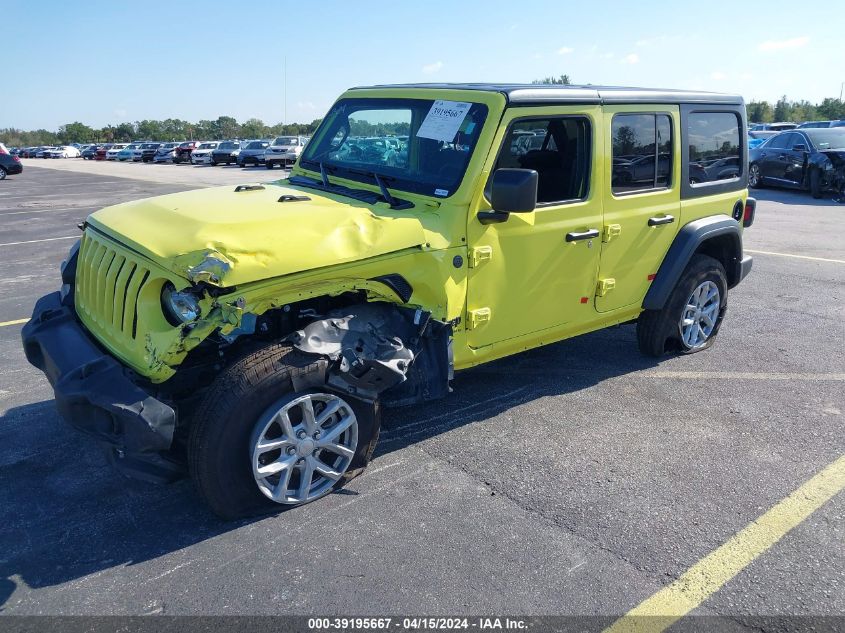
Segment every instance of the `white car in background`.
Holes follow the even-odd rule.
[[[211,165],[212,151],[218,147],[219,142],[201,142],[198,146],[191,154],[191,162],[195,165],[206,164]]]
[[[276,138],[266,150],[264,156],[266,169],[273,169],[276,164],[283,168],[294,163],[298,158],[308,141],[309,137],[297,136],[281,136]]]
[[[64,146],[59,146],[46,152],[49,158],[77,158],[81,156],[81,153],[79,149],[73,146],[66,145]]]
[[[120,151],[124,150],[127,146],[127,144],[116,144],[107,150],[106,155],[106,160],[110,160],[114,161],[118,160],[117,156]]]

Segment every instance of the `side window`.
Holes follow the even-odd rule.
[[[689,167],[690,185],[726,180],[740,177],[742,170],[740,140],[740,121],[736,113],[730,112],[691,112],[688,117]]]
[[[612,126],[612,191],[616,194],[670,187],[673,160],[672,145],[672,127],[671,118],[664,114],[618,114],[613,117]]]
[[[589,182],[591,135],[589,121],[584,117],[562,117],[546,119],[524,119],[513,122],[508,131],[494,169],[503,168],[515,168],[532,169],[538,172],[538,204],[545,204],[582,199],[587,196]]]
[[[793,135],[790,133],[782,133],[772,138],[771,142],[768,144],[769,148],[774,149],[785,149],[790,139]]]

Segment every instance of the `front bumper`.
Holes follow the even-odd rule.
[[[41,298],[36,304],[31,319],[21,331],[27,361],[45,373],[54,390],[57,409],[63,418],[72,426],[104,443],[118,469],[125,475],[154,482],[172,481],[183,475],[183,466],[165,453],[171,449],[176,423],[176,411],[169,405],[153,397],[129,378],[127,370],[111,356],[103,352],[79,322],[72,307],[63,304],[59,291]]]

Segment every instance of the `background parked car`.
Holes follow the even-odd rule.
[[[134,159],[135,151],[139,149],[139,144],[135,143],[130,143],[122,148],[117,154],[117,160],[122,162],[127,161],[131,161]]]
[[[80,150],[74,146],[67,145],[63,146],[59,146],[54,149],[48,151],[47,154],[49,158],[78,158],[81,154]]]
[[[113,145],[107,150],[106,155],[106,160],[118,160],[118,154],[126,148],[127,144],[118,143]]]
[[[140,162],[152,162],[156,152],[161,146],[162,144],[158,142],[142,143],[140,149]]]
[[[218,147],[219,143],[220,142],[214,141],[201,142],[191,154],[191,163],[195,165],[202,164],[211,164],[211,152]]]
[[[798,125],[796,129],[815,128],[830,128],[832,121],[807,121],[809,122],[804,122]]]
[[[45,158],[43,159],[49,158],[49,152],[53,150],[58,149],[54,146],[43,146],[36,151],[35,156],[37,158]]]
[[[176,149],[180,144],[176,142],[162,143],[159,148],[155,152],[153,156],[153,162],[158,163],[172,162],[174,158]]]
[[[210,161],[212,165],[217,165],[223,163],[229,165],[233,163],[237,163],[239,152],[240,152],[241,142],[237,140],[230,140],[220,142],[217,148],[212,151]]]
[[[8,153],[0,153],[0,180],[4,180],[7,175],[13,175],[22,173],[23,167],[18,156],[15,156]]]
[[[834,189],[838,193],[845,178],[845,129],[832,129],[809,128],[780,133],[763,145],[749,152],[749,184],[752,188],[767,185],[808,190],[818,199],[826,189]]]
[[[307,143],[308,138],[301,136],[284,136],[275,138],[270,145],[265,151],[265,165],[268,169],[272,169],[275,165],[279,165],[283,167],[294,163],[298,158]]]
[[[845,127],[845,120],[838,120],[836,121],[832,121],[830,125],[831,128],[841,127]]]
[[[97,153],[101,146],[95,145],[88,145],[83,148],[81,152],[81,157],[86,160],[91,160],[96,159]]]
[[[176,149],[173,160],[174,164],[177,164],[186,162],[190,162],[192,151],[198,146],[199,142],[197,141],[187,141],[181,143]]]
[[[248,164],[257,166],[264,163],[266,150],[270,144],[270,140],[257,140],[248,142],[244,148],[242,145],[238,158],[238,165],[245,168]]]
[[[752,125],[748,131],[748,136],[752,138],[765,139],[775,135],[782,131],[789,130],[796,128],[798,124],[789,122],[779,122],[777,123],[760,123]]]

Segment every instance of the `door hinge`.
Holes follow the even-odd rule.
[[[614,278],[608,278],[599,280],[596,293],[598,297],[602,297],[615,288],[616,283]]]
[[[613,237],[617,237],[621,234],[622,226],[619,224],[609,224],[604,226],[602,237],[602,242],[606,243],[610,241]]]
[[[469,260],[469,268],[475,268],[487,261],[491,260],[493,251],[492,246],[482,246],[471,249]]]
[[[474,329],[484,323],[489,321],[491,317],[491,312],[490,308],[486,307],[468,311],[468,329]]]

